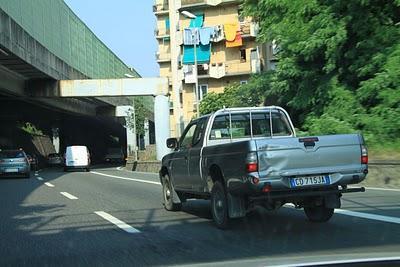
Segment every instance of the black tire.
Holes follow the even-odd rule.
[[[174,203],[174,194],[173,190],[174,190],[171,184],[170,179],[168,175],[165,175],[164,177],[163,188],[163,194],[164,206],[166,210],[171,211],[180,211],[182,207],[182,204],[180,203]]]
[[[90,168],[85,168],[86,173],[87,172],[90,172]]]
[[[65,172],[69,171],[68,170],[68,168],[64,167],[63,170]]]
[[[333,216],[334,212],[334,208],[327,208],[322,206],[320,207],[306,207],[305,206],[304,211],[308,219],[312,222],[326,222]]]
[[[227,197],[225,189],[223,185],[220,181],[216,181],[213,186],[211,192],[211,209],[213,220],[216,226],[221,229],[227,229],[229,226],[230,219],[228,213],[228,204]]]

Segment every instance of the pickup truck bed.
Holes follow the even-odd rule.
[[[346,185],[358,183],[365,179],[368,172],[368,157],[362,136],[358,134],[335,135],[304,137],[296,137],[294,128],[286,111],[279,107],[266,107],[262,108],[249,108],[225,109],[191,122],[185,130],[180,140],[169,139],[167,145],[176,150],[163,158],[160,178],[164,188],[165,207],[170,210],[179,209],[181,203],[187,198],[211,198],[211,208],[216,225],[221,228],[227,227],[230,218],[242,217],[256,205],[261,205],[268,209],[276,209],[286,203],[292,203],[305,209],[306,214],[311,221],[327,221],[333,214],[333,210],[340,207],[340,198],[342,193],[361,192],[363,188],[348,189]],[[165,196],[169,192],[169,197]]]

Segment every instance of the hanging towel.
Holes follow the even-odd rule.
[[[194,44],[198,45],[199,43],[199,32],[198,28],[185,28],[184,31],[184,41],[183,39],[184,45],[194,45]]]
[[[241,46],[243,45],[242,38],[240,32],[237,32],[236,37],[234,40],[235,41],[229,42],[231,41],[226,41],[226,47],[228,48]]]
[[[168,17],[165,21],[165,25],[167,30],[171,29],[170,28],[170,20]]]
[[[235,40],[237,31],[239,30],[239,24],[237,23],[227,23],[229,24],[224,24],[224,30],[225,36],[227,41],[231,41],[231,42]]]
[[[214,42],[219,42],[223,40],[224,39],[224,35],[223,26],[221,25],[216,25],[218,26],[214,26],[214,30],[211,37],[211,41]]]
[[[207,45],[201,45],[200,43],[200,45],[196,47],[197,57],[197,63],[200,64],[208,63],[210,60],[211,48],[211,44]],[[194,64],[194,47],[185,45],[184,47],[183,64]]]
[[[225,76],[226,74],[225,63],[212,63],[210,66],[209,74],[211,78],[214,78],[219,79]]]
[[[213,34],[214,30],[214,28],[212,27],[202,27],[204,28],[200,28],[199,32],[200,36],[200,41],[202,45],[208,45],[210,43],[211,35]]]
[[[204,18],[204,14],[196,14],[196,18],[192,19],[191,19],[189,28],[201,28],[203,25]]]
[[[184,77],[186,85],[187,84],[191,83],[195,83],[196,81],[195,69],[194,65],[183,65]]]

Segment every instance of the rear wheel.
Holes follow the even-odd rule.
[[[312,222],[325,222],[327,221],[333,216],[334,212],[334,208],[328,208],[321,206],[319,207],[306,207],[305,206],[304,211],[308,219]]]
[[[223,185],[220,181],[216,181],[213,186],[212,188],[211,195],[211,210],[214,222],[218,228],[223,229],[227,229],[229,225],[229,221],[228,208],[227,198],[224,186]]]
[[[90,172],[90,168],[85,168],[86,173],[87,172]]]
[[[174,203],[174,194],[173,190],[174,190],[171,184],[170,179],[168,175],[165,175],[164,177],[163,188],[163,192],[164,206],[166,210],[171,211],[177,211],[181,210],[182,204],[180,203]]]

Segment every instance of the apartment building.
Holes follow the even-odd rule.
[[[224,88],[235,83],[246,83],[252,74],[274,68],[274,58],[271,44],[261,44],[256,42],[258,26],[254,19],[241,16],[240,0],[157,0],[152,8],[157,19],[157,26],[155,33],[159,48],[156,57],[160,67],[160,77],[169,77],[170,87],[170,114],[171,136],[179,136],[189,121],[197,116],[198,104],[207,93],[214,92],[218,93],[223,92]]]

